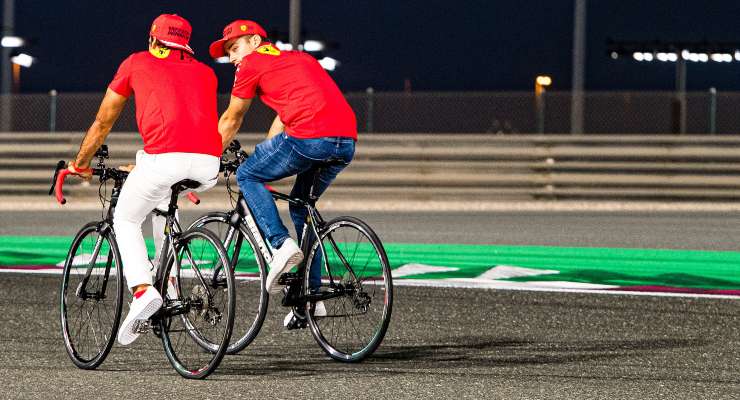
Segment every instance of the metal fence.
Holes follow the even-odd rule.
[[[538,102],[533,92],[446,92],[376,93],[369,91],[365,93],[349,93],[345,96],[357,115],[358,128],[363,132],[452,133],[566,133],[570,131],[570,115],[571,97],[569,92],[547,92]],[[674,92],[589,92],[584,95],[584,132],[591,133],[646,134],[679,133],[678,113],[680,108]],[[85,131],[95,116],[103,93],[28,94],[0,96],[0,131]],[[740,92],[691,92],[686,95],[686,133],[703,134],[707,133],[728,134],[740,133]],[[242,131],[267,131],[275,113],[257,100],[247,115]],[[137,131],[133,102],[130,101],[113,130],[120,131]],[[228,103],[229,95],[219,95],[219,111],[223,111]]]

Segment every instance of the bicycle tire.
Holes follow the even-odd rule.
[[[235,307],[235,293],[233,272],[224,249],[218,237],[210,231],[200,228],[192,228],[181,233],[174,247],[175,252],[168,257],[160,287],[161,293],[168,293],[170,271],[174,266],[177,285],[175,289],[177,300],[167,296],[165,308],[178,303],[186,306],[187,313],[172,315],[163,314],[159,320],[159,327],[166,356],[174,368],[181,376],[191,379],[203,379],[210,375],[218,366],[226,353],[233,327]],[[197,247],[196,240],[206,245],[209,249]],[[213,335],[209,335],[211,328],[217,327]],[[189,268],[184,268],[183,256]]]
[[[64,263],[60,294],[60,323],[66,351],[73,363],[80,369],[95,369],[105,360],[111,349],[116,337],[123,305],[123,280],[120,253],[112,230],[101,231],[101,223],[91,221],[78,231],[73,240]],[[105,267],[101,270],[95,266],[104,254],[100,252],[104,252]],[[94,255],[96,243],[101,240],[97,255]],[[85,342],[90,339],[95,342],[94,347]],[[103,293],[102,289],[103,281],[107,283]],[[93,318],[97,318],[97,324],[93,323]],[[90,275],[86,274],[90,267]],[[94,240],[88,240],[97,235]]]
[[[322,256],[322,282],[319,293],[333,290],[326,281],[330,273],[342,285],[347,288],[355,287],[356,291],[348,290],[346,295],[330,299],[324,301],[328,316],[316,318],[313,314],[314,303],[307,302],[305,311],[312,334],[320,346],[332,359],[343,362],[360,362],[373,353],[383,340],[391,319],[393,298],[393,291],[391,269],[382,243],[375,232],[364,222],[354,217],[344,216],[330,220],[319,233],[320,240],[313,243],[307,259],[307,267],[315,256],[321,252],[320,242],[329,257]],[[363,324],[358,318],[363,315],[369,315],[375,318],[371,325]],[[304,289],[309,287],[309,266],[304,273]],[[365,337],[361,337],[361,329],[369,325]],[[349,337],[354,333],[345,334],[342,329],[354,331],[355,337]]]
[[[229,221],[229,214],[222,212],[214,212],[203,215],[189,226],[208,229],[220,238],[225,248],[235,272],[236,308],[235,319],[231,342],[227,350],[227,354],[237,354],[246,348],[257,336],[264,322],[269,302],[269,295],[265,288],[267,272],[267,264],[258,248],[251,232],[241,222],[237,227],[234,235],[227,246],[225,242],[228,231],[232,226]],[[248,275],[237,278],[237,272],[241,269],[245,271],[252,271],[256,269],[256,276]],[[240,239],[241,241],[240,252],[235,252]],[[253,305],[255,296],[257,299],[256,310]]]

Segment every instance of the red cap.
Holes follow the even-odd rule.
[[[209,52],[212,57],[215,58],[223,57],[225,55],[224,44],[229,40],[237,38],[246,35],[258,35],[264,38],[268,37],[265,31],[260,25],[253,21],[247,20],[236,20],[226,26],[223,31],[223,38],[212,43],[209,48]]]
[[[188,45],[192,32],[192,28],[190,24],[186,19],[175,14],[162,14],[153,21],[150,31],[150,35],[158,40],[167,47],[184,50],[192,54],[195,52]]]

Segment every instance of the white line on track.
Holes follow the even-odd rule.
[[[588,284],[592,289],[573,287],[574,282],[515,282],[490,280],[483,282],[474,278],[469,279],[463,278],[453,278],[451,279],[394,279],[393,286],[405,286],[447,288],[468,289],[503,290],[570,293],[644,296],[710,299],[728,299],[737,300],[740,296],[730,295],[659,292],[625,291],[621,290],[608,290],[595,288],[595,286],[609,286]],[[21,269],[0,269],[0,273],[15,273],[61,275],[62,269],[41,269],[37,270]],[[256,280],[257,278],[250,276],[237,276],[237,280]],[[558,283],[566,284],[571,287],[549,286]]]

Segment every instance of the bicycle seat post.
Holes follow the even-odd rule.
[[[185,179],[178,182],[171,186],[171,197],[168,209],[168,216],[174,217],[175,213],[178,208],[177,203],[177,199],[180,193],[188,189],[194,189],[200,186],[201,184],[194,180],[189,179]]]
[[[308,203],[313,207],[315,207],[316,203],[318,200],[318,196],[316,196],[314,191],[317,184],[319,180],[320,175],[322,171],[322,167],[318,167],[315,172],[313,177],[313,181],[309,190]]]

